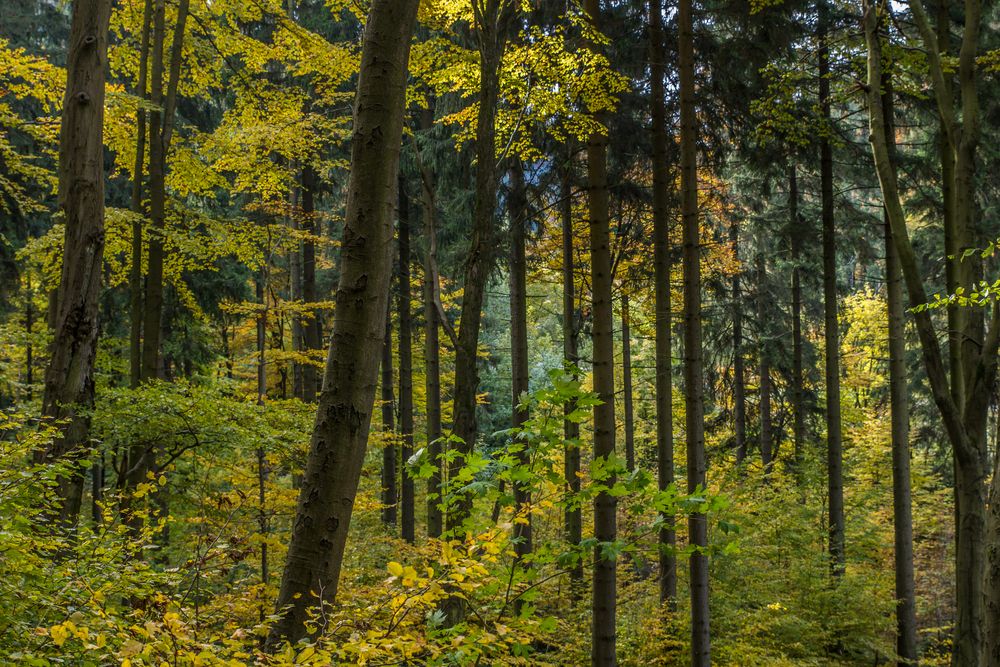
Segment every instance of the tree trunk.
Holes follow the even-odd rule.
[[[427,248],[424,260],[424,282],[423,286],[425,331],[424,340],[427,454],[435,468],[428,480],[427,491],[427,524],[428,536],[432,538],[440,537],[443,529],[443,512],[441,506],[442,469],[443,463],[441,459],[442,447],[440,357],[440,321],[435,301],[436,285],[436,275],[433,269],[437,259],[433,256],[436,246],[434,223],[435,217],[432,184],[421,179],[421,197],[424,231]],[[433,127],[433,108],[428,108],[421,113],[420,122],[421,130],[426,132]]]
[[[802,483],[805,449],[805,409],[802,322],[801,257],[801,234],[798,210],[798,191],[796,166],[793,162],[788,169],[789,191],[789,231],[791,251],[792,275],[792,376],[793,440],[795,471],[798,482]]]
[[[407,462],[412,457],[414,425],[413,402],[411,298],[410,281],[410,232],[409,199],[401,181],[399,187],[398,241],[399,245],[398,304],[399,338],[398,342],[399,364],[399,414],[400,436],[400,513],[402,538],[411,544],[415,542],[414,482],[407,469]]]
[[[731,285],[733,313],[733,360],[734,378],[733,382],[734,420],[734,431],[736,442],[736,460],[737,466],[742,465],[745,460],[747,452],[746,435],[746,400],[745,363],[743,353],[743,335],[742,298],[740,288],[740,271],[733,274]],[[734,258],[739,261],[739,224],[734,222],[730,227],[730,243],[733,249]]]
[[[772,418],[771,394],[772,386],[770,374],[770,354],[768,348],[768,338],[770,329],[768,323],[766,285],[766,259],[762,251],[758,248],[757,263],[757,273],[758,293],[757,298],[759,338],[758,342],[759,354],[759,441],[761,460],[765,475],[771,472],[773,465]]]
[[[520,409],[521,401],[525,399],[529,389],[528,346],[526,300],[526,272],[525,227],[528,221],[528,205],[522,164],[518,158],[513,158],[508,174],[511,186],[509,205],[509,218],[511,230],[510,283],[512,391],[512,427],[517,430],[527,422],[529,415],[527,409]],[[521,559],[532,551],[532,528],[530,510],[531,502],[530,481],[514,482],[515,518],[513,536],[517,558]],[[530,462],[530,452],[526,441],[516,438],[514,443],[518,465],[526,469]]]
[[[476,131],[475,208],[470,248],[466,259],[460,325],[455,353],[455,375],[453,417],[453,434],[458,439],[457,446],[461,455],[454,458],[450,466],[454,476],[464,463],[464,459],[473,451],[478,431],[476,408],[479,383],[477,354],[486,284],[495,256],[495,212],[497,196],[496,144],[496,129],[495,124],[499,91],[499,73],[514,5],[502,0],[485,0],[473,5],[482,8],[476,11],[475,34],[480,54],[480,92]],[[458,491],[456,501],[447,515],[447,529],[458,530],[471,512],[472,496],[468,491]]]
[[[161,371],[160,354],[164,283],[163,278],[165,213],[166,205],[165,176],[181,65],[185,26],[190,0],[179,0],[176,23],[173,37],[166,95],[163,94],[163,64],[165,37],[165,0],[155,0],[153,35],[152,102],[155,108],[151,113],[149,142],[150,146],[149,173],[151,234],[148,245],[147,270],[143,323],[142,380],[156,379]]]
[[[312,304],[317,303],[316,274],[316,253],[315,242],[312,237],[317,234],[314,199],[316,186],[316,173],[312,166],[304,164],[301,174],[301,229],[306,236],[302,243],[302,298],[305,303]],[[303,348],[308,355],[322,348],[319,313],[314,309],[303,323]],[[314,402],[319,391],[319,374],[315,365],[311,363],[304,365],[302,372],[302,399],[307,402]]]
[[[654,251],[655,287],[655,318],[656,432],[659,491],[665,491],[674,481],[672,381],[671,298],[670,275],[671,264],[669,230],[670,223],[669,202],[669,190],[672,186],[668,165],[668,140],[664,83],[666,46],[663,31],[662,0],[650,0],[651,70],[651,95]],[[675,610],[677,582],[676,576],[675,535],[672,515],[663,514],[660,518],[663,523],[658,535],[660,601],[667,604],[670,610]]]
[[[562,327],[564,360],[575,368],[579,362],[578,351],[578,333],[575,294],[574,241],[572,209],[573,201],[571,178],[572,149],[567,148],[566,161],[562,167],[560,183],[560,207],[562,242],[562,272],[563,302]],[[577,498],[581,488],[579,473],[581,469],[580,436],[579,422],[569,419],[564,419],[564,476],[567,488],[568,502],[564,511],[564,529],[566,542],[572,547],[578,546],[582,539],[582,519],[581,508],[573,499]],[[570,570],[572,595],[575,600],[583,579],[583,562],[577,562]],[[569,401],[564,408],[566,416],[576,410],[576,401]]]
[[[142,272],[143,226],[138,217],[144,214],[142,202],[143,188],[143,174],[145,165],[146,129],[146,110],[139,108],[136,115],[136,149],[131,188],[131,211],[137,216],[132,225],[131,263],[129,276],[130,320],[129,356],[130,360],[130,385],[133,389],[138,387],[141,381],[142,365],[141,351],[142,333]],[[149,99],[147,80],[149,47],[153,5],[153,0],[145,0],[144,4],[142,30],[140,41],[139,71],[136,95],[145,101]]]
[[[304,371],[306,365],[301,363],[298,357],[303,353],[305,348],[303,315],[297,310],[291,314],[291,332],[292,350],[296,354],[296,358],[292,365],[292,378],[293,396],[302,400],[304,390]],[[288,252],[289,280],[289,297],[292,302],[300,304],[304,301],[302,291],[302,242],[296,238]],[[299,189],[294,182],[289,191],[287,223],[293,232],[293,238],[297,237],[301,227],[300,204],[299,200],[300,194]]]
[[[897,651],[900,667],[916,664],[919,658],[915,595],[909,433],[909,400],[907,384],[903,290],[898,254],[893,241],[890,223],[886,214],[884,222],[889,369],[893,487],[894,551],[897,642]],[[895,135],[891,74],[884,72],[882,78],[883,112],[886,138],[892,152]]]
[[[683,239],[684,310],[684,381],[685,385],[687,456],[687,491],[692,494],[706,485],[706,461],[704,437],[704,404],[701,305],[700,243],[696,143],[698,130],[695,105],[694,61],[692,0],[681,0],[678,7],[679,61],[681,195]],[[693,667],[707,667],[711,664],[710,649],[708,559],[704,552],[698,550],[689,557],[691,618],[691,654]],[[690,513],[688,521],[689,542],[695,547],[707,547],[707,516],[702,513]]]
[[[824,136],[820,143],[821,201],[823,264],[826,401],[829,551],[831,572],[836,576],[843,574],[845,563],[845,534],[842,465],[842,439],[840,393],[839,335],[835,229],[833,191],[833,163],[831,142]],[[819,49],[818,54],[819,102],[824,121],[828,127],[831,123],[831,110],[829,76],[829,50],[827,30],[828,12],[824,0],[820,0],[818,26]]]
[[[635,471],[634,419],[632,366],[631,353],[631,342],[629,300],[627,292],[623,291],[621,311],[622,327],[622,360],[623,366],[622,370],[623,392],[624,426],[626,465],[629,471]]]
[[[382,432],[384,437],[381,482],[382,521],[388,525],[395,526],[397,522],[397,504],[398,500],[397,479],[397,468],[398,450],[396,444],[395,421],[395,408],[393,366],[392,323],[391,313],[387,313],[380,366],[381,372],[381,402]]]
[[[609,212],[609,192],[607,178],[607,114],[597,113],[594,118],[605,127],[589,135],[587,146],[587,167],[589,194],[589,226],[591,265],[592,307],[593,389],[601,403],[594,407],[593,461],[606,461],[615,455],[614,337]],[[603,667],[616,665],[616,560],[606,555],[603,546],[614,541],[617,536],[616,514],[617,498],[606,491],[600,491],[594,499],[594,530],[597,543],[594,550],[592,613],[592,666]],[[585,0],[584,9],[595,28],[602,26],[599,0]],[[599,481],[610,488],[615,482],[613,474]]]
[[[279,617],[271,629],[269,644],[273,647],[282,639],[294,641],[304,635],[308,609],[316,604],[314,593],[326,604],[335,600],[350,520],[365,455],[384,331],[391,271],[393,214],[404,110],[408,55],[419,0],[376,0],[372,3],[364,33],[353,128],[350,172],[334,326],[326,370],[312,440],[276,607]]]
[[[59,433],[46,450],[35,453],[38,462],[66,459],[70,464],[65,474],[59,475],[55,490],[58,504],[53,513],[61,526],[74,527],[81,509],[85,469],[78,460],[85,455],[90,423],[87,413],[94,400],[93,370],[98,336],[98,304],[102,280],[104,241],[104,166],[103,127],[110,2],[106,0],[76,0],[73,4],[67,59],[67,76],[59,143],[58,192],[59,206],[65,217],[65,233],[61,279],[54,309],[54,328],[44,389],[42,415],[59,422]]]

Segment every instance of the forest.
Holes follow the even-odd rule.
[[[285,665],[902,666],[1000,667],[1000,131],[1000,3],[971,0],[6,0],[0,2],[0,665],[141,667]]]

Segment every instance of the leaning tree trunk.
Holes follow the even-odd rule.
[[[836,265],[836,244],[833,193],[833,162],[831,141],[825,137],[820,141],[821,203],[823,263],[826,409],[827,443],[828,506],[829,554],[831,571],[835,577],[843,574],[845,563],[845,533],[842,464],[843,453],[841,419],[838,303]],[[818,54],[819,102],[824,121],[829,126],[831,122],[831,109],[829,75],[829,40],[827,32],[828,11],[824,0],[820,0],[818,26]]]
[[[653,200],[655,293],[655,318],[656,434],[659,490],[664,492],[674,481],[673,421],[672,402],[672,365],[670,268],[671,264],[669,230],[670,223],[669,192],[671,181],[668,165],[668,142],[665,95],[665,44],[663,32],[662,0],[650,0],[651,74],[651,89]],[[660,600],[672,610],[676,608],[676,578],[675,535],[672,515],[663,514],[660,518],[663,523],[658,535]]]
[[[58,180],[59,206],[64,216],[65,230],[61,279],[54,309],[54,330],[45,380],[42,415],[60,422],[58,435],[47,449],[36,454],[38,461],[66,460],[69,466],[58,478],[55,490],[58,503],[56,517],[62,526],[71,527],[76,523],[82,502],[84,469],[79,460],[87,443],[90,423],[86,412],[94,400],[93,370],[98,336],[98,304],[102,278],[104,242],[104,159],[103,132],[108,33],[111,5],[110,0],[76,0],[73,4],[67,63],[67,82],[60,133]]]
[[[695,96],[692,0],[681,0],[678,7],[679,61],[681,197],[683,238],[684,310],[684,373],[687,439],[687,493],[694,493],[706,484],[706,461],[704,437],[704,405],[701,301],[700,242],[696,145],[698,128],[695,105]],[[693,667],[707,667],[711,664],[710,647],[708,557],[700,549],[689,557],[691,618],[691,654]],[[688,518],[689,542],[696,547],[708,547],[707,516],[693,511]]]
[[[305,635],[309,608],[335,600],[351,516],[364,459],[372,413],[386,313],[391,272],[393,219],[404,111],[407,64],[419,0],[373,0],[365,28],[354,117],[351,162],[335,319],[325,377],[280,589],[276,603],[278,618],[270,631],[269,644],[274,647],[282,638],[294,641]]]
[[[593,389],[601,403],[594,408],[593,461],[606,461],[615,455],[614,337],[609,212],[609,191],[607,179],[608,132],[606,128],[607,114],[595,114],[602,127],[589,136],[587,146],[587,168],[589,192],[589,222],[592,300]],[[616,497],[602,490],[594,498],[594,536],[597,542],[593,555],[592,606],[592,665],[604,667],[616,664],[616,560],[605,553],[602,545],[613,542],[617,538]],[[599,0],[586,0],[584,8],[592,24],[598,29],[602,23]],[[600,479],[600,483],[610,488],[614,483],[613,472],[609,477]]]

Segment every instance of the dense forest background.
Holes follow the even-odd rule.
[[[0,663],[32,665],[855,665],[1000,666],[1000,397],[998,393],[1000,188],[1000,13],[982,0],[678,0],[3,0],[0,28]]]

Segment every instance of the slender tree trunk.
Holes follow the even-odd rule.
[[[382,430],[384,439],[381,480],[382,521],[388,525],[395,526],[397,522],[397,504],[398,500],[397,477],[397,461],[399,452],[396,444],[394,382],[393,369],[392,321],[391,313],[387,313],[381,361],[381,402]]]
[[[305,351],[304,328],[303,317],[299,311],[293,311],[291,318],[291,334],[292,350],[296,355],[296,359],[292,365],[292,378],[293,396],[300,399],[303,397],[305,380],[304,375],[306,364],[302,364],[297,357]],[[296,303],[304,302],[302,284],[302,241],[295,239],[288,253],[289,277],[289,299]],[[301,228],[300,203],[300,189],[293,183],[289,193],[287,223],[296,237]]]
[[[587,167],[589,194],[589,226],[591,265],[592,307],[593,388],[601,403],[594,407],[593,458],[595,462],[607,460],[615,455],[614,338],[609,212],[609,192],[607,178],[607,155],[608,149],[607,114],[594,114],[603,127],[589,136],[587,146]],[[613,542],[617,536],[616,514],[617,498],[606,491],[601,491],[594,498],[594,528],[597,545],[594,549],[592,615],[592,666],[603,667],[617,664],[616,649],[616,560],[605,553],[602,545]],[[595,28],[599,30],[602,23],[599,0],[585,0],[584,9]],[[614,473],[598,481],[609,487],[614,484]]]
[[[147,260],[147,274],[143,306],[142,379],[147,380],[158,377],[160,368],[159,353],[163,291],[163,246],[162,239],[165,211],[165,182],[162,134],[161,129],[164,122],[163,103],[165,20],[165,0],[154,0],[152,50],[151,95],[152,108],[149,119],[149,185],[151,234],[148,241]]]
[[[33,400],[34,370],[33,345],[33,334],[35,315],[33,298],[34,294],[31,281],[31,273],[30,268],[25,270],[25,331],[26,329],[25,370],[26,398],[29,403]]]
[[[740,272],[735,272],[731,282],[733,313],[733,347],[734,389],[733,393],[734,409],[734,431],[736,442],[736,461],[738,466],[742,465],[746,457],[747,452],[746,435],[746,400],[745,363],[743,353],[743,334],[742,297],[740,289]],[[739,260],[739,224],[734,222],[730,227],[730,243],[733,249],[734,259]]]
[[[914,572],[909,433],[909,400],[907,384],[903,287],[898,255],[892,236],[891,224],[885,214],[884,228],[885,246],[887,311],[893,483],[894,557],[898,665],[916,665],[919,656],[918,645]],[[885,133],[890,149],[894,154],[895,131],[891,74],[884,72],[882,78],[882,93]]]
[[[453,419],[453,434],[460,440],[457,444],[461,456],[455,457],[450,466],[454,476],[462,466],[466,457],[473,451],[478,433],[476,406],[479,383],[477,354],[486,284],[495,257],[495,212],[498,188],[496,162],[496,130],[495,123],[499,92],[499,72],[515,4],[504,0],[483,0],[473,3],[476,8],[475,33],[480,54],[480,92],[476,131],[475,206],[470,248],[466,259],[460,325],[456,347]],[[447,517],[447,529],[458,530],[471,512],[472,496],[467,492],[460,492]]]
[[[579,362],[575,287],[573,215],[572,175],[572,150],[567,146],[567,156],[560,175],[560,209],[562,241],[562,272],[563,302],[562,327],[564,360],[575,368]],[[564,512],[564,531],[566,542],[574,548],[582,541],[582,517],[580,505],[574,501],[581,489],[579,473],[581,469],[580,434],[579,422],[566,418],[564,422],[564,474],[568,499]],[[570,570],[572,598],[576,600],[583,580],[583,564],[580,560]],[[576,410],[576,401],[569,401],[564,408],[567,416]]]
[[[636,465],[635,456],[634,433],[633,382],[632,372],[630,318],[628,294],[623,291],[621,311],[622,325],[622,349],[623,367],[622,371],[623,391],[624,426],[626,464],[628,471],[634,471]]]
[[[256,326],[257,366],[257,406],[263,406],[267,395],[266,342],[268,312],[266,299],[267,267],[270,255],[265,253],[265,260],[256,283],[256,298],[261,307]],[[269,579],[268,556],[268,547],[269,519],[266,507],[266,487],[268,472],[266,452],[263,446],[257,446],[258,510],[257,514],[258,530],[261,540],[260,563],[261,584],[267,585]],[[259,609],[259,617],[262,622],[267,614],[263,602]]]
[[[650,0],[651,72],[651,91],[654,251],[655,288],[656,408],[656,432],[659,491],[665,491],[674,481],[672,381],[671,298],[670,275],[671,264],[669,230],[670,221],[669,202],[669,190],[672,186],[668,163],[668,142],[665,95],[666,46],[663,31],[662,0]],[[676,610],[677,589],[674,520],[673,516],[665,514],[660,517],[663,524],[658,533],[660,602],[667,604],[670,610]]]
[[[335,600],[350,520],[366,449],[385,323],[391,272],[393,216],[405,101],[405,88],[410,44],[419,0],[374,0],[365,26],[354,119],[344,236],[341,248],[341,279],[337,290],[335,320],[322,392],[280,589],[276,602],[279,617],[272,627],[268,644],[273,647],[282,639],[294,641],[304,635],[308,609],[316,604],[314,592],[324,604]]]
[[[442,447],[440,357],[440,321],[435,301],[436,275],[433,269],[437,259],[432,255],[436,251],[434,198],[430,183],[421,179],[421,197],[424,231],[427,248],[424,260],[424,282],[423,286],[425,331],[424,342],[426,408],[426,434],[428,455],[435,468],[427,482],[427,524],[428,536],[432,538],[440,537],[443,530],[443,512],[441,507],[442,473],[443,463],[441,459]],[[421,130],[426,132],[433,127],[433,108],[428,108],[421,113],[420,122]]]
[[[704,415],[701,301],[700,242],[696,144],[698,129],[695,105],[694,61],[692,0],[681,0],[678,7],[679,61],[681,196],[683,236],[684,312],[684,371],[687,442],[687,485],[689,494],[706,485],[706,461],[704,437]],[[707,667],[711,664],[710,649],[708,555],[698,550],[689,557],[691,616],[691,654],[693,667]],[[702,513],[690,513],[688,523],[689,541],[695,547],[707,547],[707,517]]]
[[[889,363],[893,476],[893,496],[895,551],[895,577],[897,636],[897,650],[900,666],[917,664],[918,652],[913,561],[912,515],[910,481],[909,412],[906,374],[903,298],[899,262],[892,240],[891,227],[886,223],[886,261],[890,365]]]
[[[803,356],[801,266],[801,234],[798,210],[798,191],[796,166],[793,162],[788,168],[789,192],[789,231],[791,250],[792,276],[792,385],[793,417],[793,441],[795,468],[797,479],[801,485],[804,463],[806,430],[805,425],[804,367]]]
[[[317,233],[314,198],[316,186],[316,173],[311,165],[303,165],[301,173],[301,187],[300,191],[301,203],[300,227],[305,235],[302,244],[302,298],[305,303],[312,304],[317,303],[316,274],[316,251],[314,237]],[[322,348],[319,313],[313,310],[303,324],[303,349],[308,355]],[[316,366],[310,363],[304,366],[302,372],[302,399],[307,402],[314,402],[319,391],[319,374]]]
[[[509,205],[509,218],[511,230],[510,284],[512,391],[512,427],[516,430],[525,424],[529,416],[527,409],[521,409],[520,405],[529,390],[528,347],[526,295],[526,272],[525,227],[528,221],[528,204],[522,164],[518,158],[513,158],[508,173],[511,186]],[[530,481],[513,483],[515,506],[514,538],[516,555],[519,559],[532,552],[532,527],[530,511],[531,502]],[[525,468],[530,464],[530,452],[526,441],[515,439],[517,464]]]
[[[102,277],[104,242],[104,152],[103,144],[104,108],[110,4],[109,0],[76,0],[73,4],[67,59],[67,77],[59,142],[58,193],[59,206],[65,217],[65,233],[61,279],[54,307],[54,327],[43,397],[42,415],[59,422],[59,433],[47,449],[36,453],[36,461],[70,460],[70,468],[57,479],[56,493],[58,506],[53,513],[61,526],[71,528],[76,525],[82,502],[85,469],[79,462],[87,445],[90,422],[87,413],[94,400],[93,368],[98,336],[98,308]]]
[[[771,393],[772,387],[770,372],[770,356],[768,348],[768,339],[769,331],[766,298],[766,259],[762,251],[758,249],[757,262],[757,271],[758,293],[757,297],[759,337],[758,345],[759,359],[759,441],[761,460],[766,475],[770,473],[773,465],[772,418]]]
[[[163,94],[165,27],[165,13],[164,0],[154,0],[152,83],[152,102],[156,108],[151,114],[149,139],[150,147],[149,173],[151,234],[148,244],[147,269],[143,324],[142,379],[149,380],[158,377],[161,369],[160,354],[164,283],[163,278],[164,247],[162,236],[165,228],[166,198],[165,184],[167,157],[169,149],[180,73],[185,27],[190,0],[179,0],[176,23],[173,36],[166,94]]]
[[[401,537],[409,543],[415,542],[415,531],[414,482],[407,469],[407,462],[412,457],[414,427],[412,361],[412,336],[410,270],[410,228],[409,199],[401,181],[399,187],[398,241],[399,245],[398,302],[399,338],[398,344],[399,360],[399,413],[400,435],[400,495]]]
[[[131,262],[129,283],[130,305],[130,343],[129,347],[130,369],[130,385],[133,389],[138,387],[141,381],[142,365],[141,351],[142,333],[142,271],[143,227],[142,222],[138,217],[144,214],[142,199],[146,141],[146,110],[138,108],[136,118],[136,147],[131,194],[131,210],[137,217],[132,224]],[[147,81],[149,46],[153,7],[153,0],[145,0],[140,47],[138,84],[136,92],[139,99],[149,100]]]
[[[826,403],[829,549],[831,572],[836,576],[842,575],[845,564],[845,534],[842,465],[842,439],[840,393],[839,335],[835,229],[833,191],[833,163],[831,142],[825,136],[820,143],[821,202],[823,261],[825,360]],[[827,32],[828,10],[824,0],[820,0],[818,38],[819,103],[824,120],[829,126],[831,122],[831,109],[829,75],[829,44]]]

